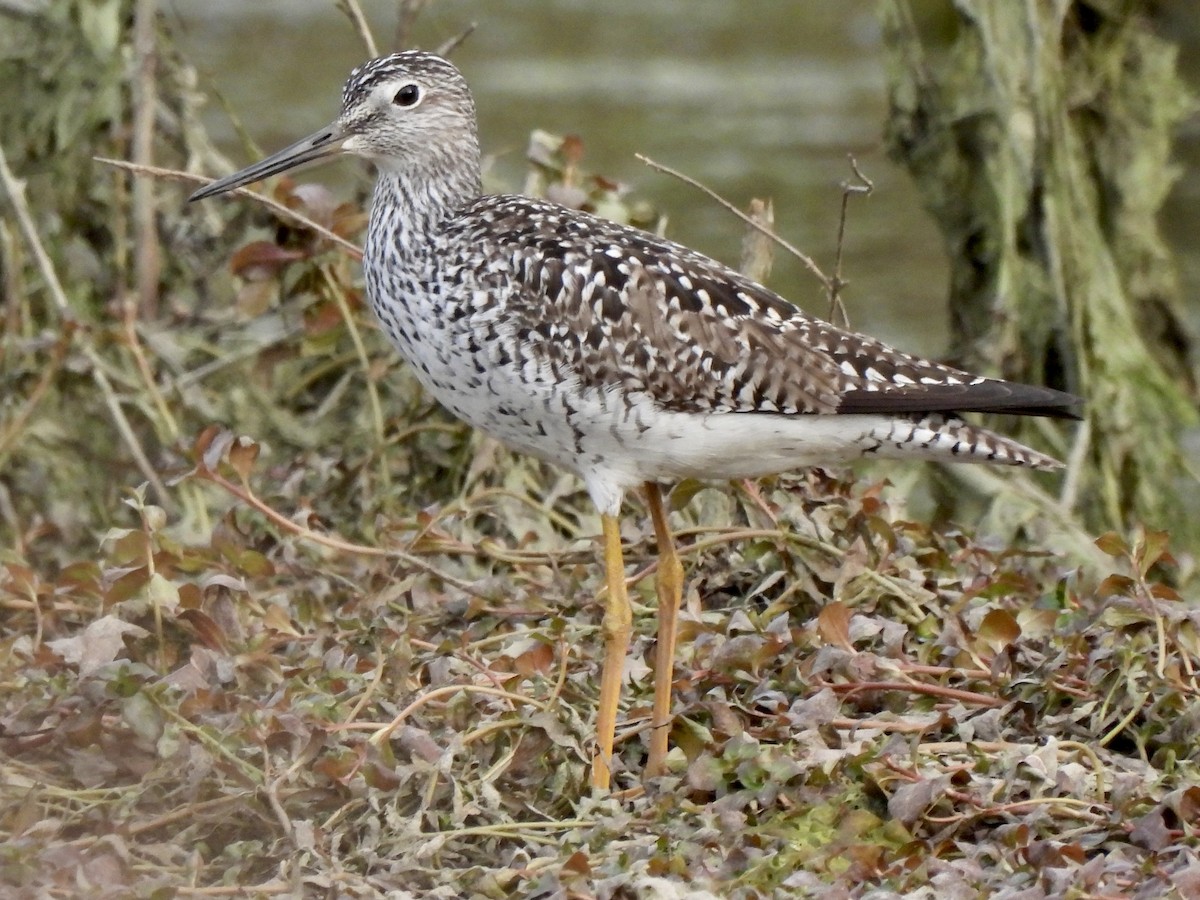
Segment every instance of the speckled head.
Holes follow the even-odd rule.
[[[341,112],[329,126],[253,165],[198,190],[188,199],[195,200],[219,194],[270,176],[347,152],[370,159],[381,171],[414,178],[433,177],[450,169],[478,173],[479,154],[474,102],[466,82],[456,67],[441,57],[421,51],[405,51],[371,60],[353,70],[343,90]]]

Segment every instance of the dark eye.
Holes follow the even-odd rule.
[[[403,107],[410,107],[415,105],[420,99],[421,95],[419,87],[415,84],[407,84],[399,89],[393,98],[393,103],[398,106]]]

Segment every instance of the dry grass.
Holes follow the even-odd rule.
[[[586,785],[600,655],[598,521],[576,481],[482,440],[433,409],[369,324],[352,253],[239,203],[183,209],[179,188],[159,187],[160,234],[171,262],[156,321],[113,299],[129,271],[105,263],[124,238],[122,176],[107,174],[89,190],[102,234],[80,232],[52,213],[61,182],[31,179],[28,208],[67,306],[51,303],[47,277],[6,205],[1,503],[5,535],[0,588],[0,893],[17,896],[646,897],[698,896],[1125,897],[1195,896],[1199,891],[1200,611],[1170,587],[1186,577],[1156,532],[1088,539],[1024,477],[1004,478],[984,538],[910,511],[965,489],[957,474],[914,490],[911,467],[795,476],[718,490],[685,483],[672,496],[689,583],[682,623],[671,773],[639,791],[654,626],[653,537],[639,509],[624,521],[636,625],[619,735],[618,796],[593,799]],[[349,238],[361,227],[358,204],[283,185],[276,196]],[[97,125],[86,154],[122,155]],[[611,186],[577,176],[611,206]]]

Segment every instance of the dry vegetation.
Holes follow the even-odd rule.
[[[591,798],[586,782],[600,661],[598,522],[577,481],[474,436],[430,405],[375,331],[364,306],[354,254],[337,242],[246,200],[186,209],[177,183],[154,182],[164,261],[157,318],[140,314],[128,174],[88,163],[91,154],[126,157],[127,66],[73,94],[70,63],[53,87],[31,62],[71,34],[99,54],[85,28],[40,29],[3,64],[28,92],[41,84],[71,115],[4,119],[5,168],[29,181],[27,196],[8,187],[0,228],[4,267],[0,503],[0,893],[5,896],[622,897],[1192,897],[1200,895],[1200,679],[1200,611],[1175,591],[1191,574],[1153,530],[1091,539],[1027,478],[898,468],[791,476],[718,490],[685,483],[672,496],[689,579],[679,660],[671,774],[638,791],[654,626],[653,537],[640,512],[625,519],[636,630],[623,711],[617,797]],[[180,167],[208,153],[193,120],[188,68],[163,67],[158,156]],[[285,182],[273,197],[350,240],[359,234],[361,201]],[[983,479],[994,494],[984,536],[929,517],[929,496],[959,494]],[[628,200],[552,153],[537,170],[550,189],[582,188],[610,211]]]

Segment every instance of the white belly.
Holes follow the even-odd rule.
[[[644,396],[627,397],[612,390],[577,392],[574,385],[512,384],[495,373],[480,377],[480,384],[470,392],[453,389],[444,380],[418,372],[429,391],[453,414],[518,451],[540,458],[579,474],[602,512],[615,514],[624,493],[648,481],[669,483],[688,478],[716,481],[750,478],[821,464],[831,464],[858,458],[880,442],[873,436],[890,421],[881,415],[803,416],[733,413],[691,414],[664,410]]]

